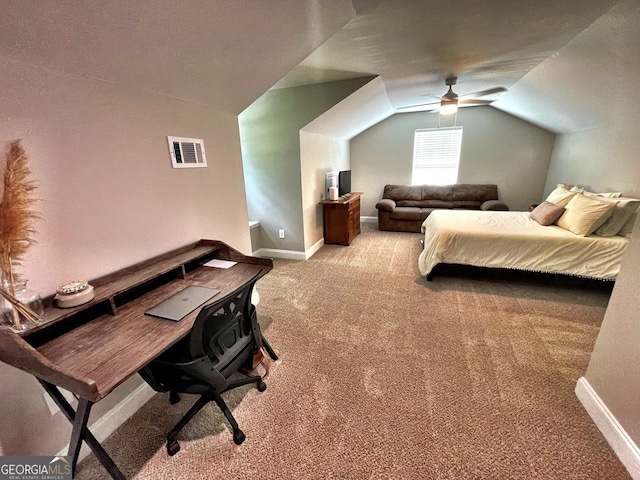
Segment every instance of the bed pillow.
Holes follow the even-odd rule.
[[[530,214],[530,218],[542,225],[546,226],[554,224],[565,211],[565,207],[551,203],[547,201],[544,201],[533,209]]]
[[[578,186],[574,186],[570,188],[571,191],[580,192],[584,194],[585,196],[590,197],[617,198],[621,196],[621,192],[593,192],[586,190]]]
[[[640,199],[637,199],[625,197],[620,197],[618,198],[602,198],[602,201],[614,204],[614,208],[611,215],[600,227],[596,229],[594,234],[607,237],[617,235],[622,228],[633,214],[637,211],[640,206]]]
[[[632,214],[628,221],[625,224],[620,230],[618,233],[618,235],[628,238],[632,237],[631,236],[631,233],[636,222],[638,215],[637,211],[636,213]]]
[[[546,199],[547,202],[564,207],[566,206],[573,196],[574,196],[579,192],[567,189],[562,186],[558,185],[556,189],[551,192]]]
[[[577,235],[586,236],[591,234],[605,222],[610,216],[615,205],[592,197],[586,197],[581,194],[576,194],[570,200],[565,207],[565,211],[557,221],[557,225]]]

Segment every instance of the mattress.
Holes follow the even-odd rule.
[[[538,272],[566,274],[589,278],[612,280],[617,277],[629,239],[621,236],[603,237],[593,235],[582,237],[555,225],[543,226],[530,218],[528,212],[478,211],[469,210],[439,210],[431,213],[423,223],[422,230],[425,234],[424,247],[418,261],[420,273],[427,277],[436,265],[441,263],[524,270]]]

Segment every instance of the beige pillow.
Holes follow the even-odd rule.
[[[591,234],[609,218],[615,205],[595,198],[587,197],[581,194],[576,194],[570,199],[565,208],[566,210],[556,223],[561,227],[572,232],[577,235],[586,236]]]
[[[570,191],[580,192],[584,194],[585,196],[590,197],[617,198],[621,196],[621,192],[592,192],[588,191],[581,187],[577,186],[570,187]]]
[[[542,225],[545,226],[551,225],[556,222],[566,209],[561,206],[545,201],[544,201],[533,209],[530,214],[530,218]]]
[[[602,198],[601,200],[615,205],[611,215],[600,227],[596,229],[594,233],[601,236],[612,236],[617,235],[622,228],[633,214],[637,211],[640,206],[640,199],[637,199],[625,197],[621,197],[617,198]]]
[[[572,197],[576,195],[579,192],[569,190],[561,186],[559,186],[551,192],[546,199],[547,202],[564,207],[568,204]]]
[[[613,198],[618,198],[621,196],[621,192],[590,192],[585,190],[582,192],[585,196],[592,197]]]
[[[628,221],[625,223],[618,233],[618,235],[628,238],[630,238],[633,229],[638,216],[638,215],[637,211],[636,213],[632,214]]]

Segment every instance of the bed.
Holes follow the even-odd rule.
[[[433,277],[433,268],[439,264],[455,264],[562,274],[602,280],[614,280],[619,272],[624,252],[629,242],[628,238],[616,235],[608,237],[594,235],[580,236],[556,225],[544,226],[531,219],[529,212],[508,212],[452,210],[432,212],[423,224],[422,229],[425,235],[424,246],[418,261],[420,273],[430,281]]]

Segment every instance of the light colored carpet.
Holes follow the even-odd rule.
[[[257,283],[262,300],[257,309],[266,336],[282,359],[273,365],[266,392],[248,388],[224,394],[247,439],[242,446],[234,445],[229,428],[215,405],[207,406],[180,435],[181,451],[171,458],[165,453],[164,436],[194,399],[188,397],[173,407],[164,395],[157,395],[103,444],[126,475],[138,479],[477,479],[626,479],[630,478],[574,395],[575,383],[585,371],[610,294],[604,291],[511,277],[506,279],[459,276],[436,276],[432,283],[420,277],[417,268],[420,234],[379,232],[367,225],[350,247],[327,245],[306,262],[275,260],[275,269]],[[92,456],[80,464],[77,479],[110,478]]]

